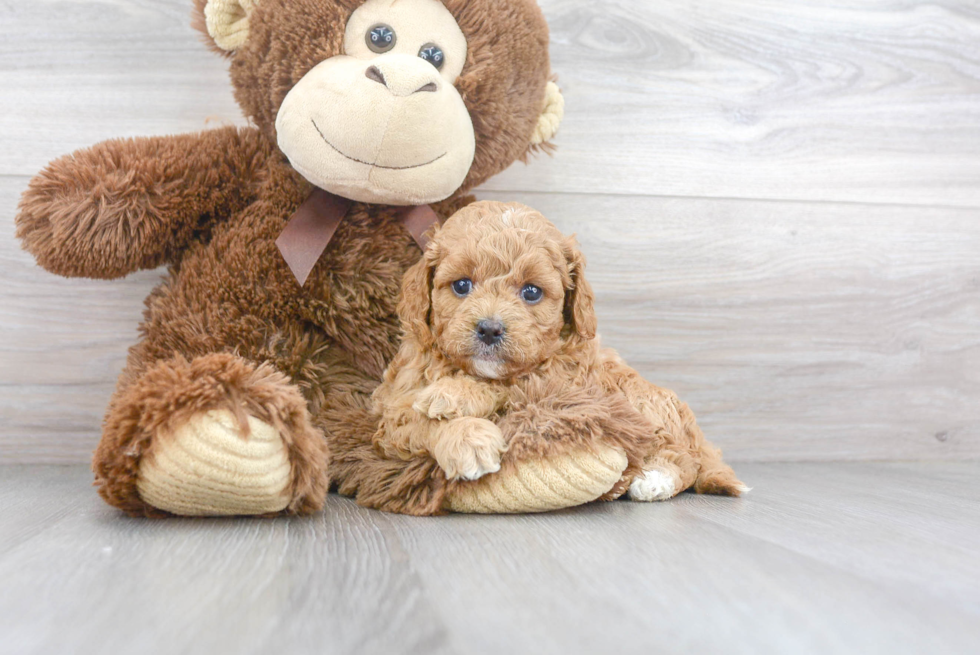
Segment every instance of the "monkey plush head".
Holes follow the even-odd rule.
[[[231,57],[231,77],[237,100],[249,118],[278,145],[295,169],[313,185],[354,201],[414,206],[438,201],[463,193],[545,144],[556,132],[563,108],[560,92],[550,79],[547,24],[534,0],[196,0],[201,24],[217,48]]]

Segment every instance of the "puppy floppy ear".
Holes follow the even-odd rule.
[[[565,321],[578,336],[587,340],[595,337],[597,328],[597,320],[594,310],[594,294],[591,286],[584,277],[585,259],[578,247],[574,235],[564,242],[562,248],[564,256],[568,265],[571,282],[569,288],[565,290],[565,303],[564,307]]]
[[[401,297],[397,309],[405,335],[415,338],[421,347],[427,348],[433,344],[433,336],[430,326],[433,277],[438,259],[437,244],[430,242],[421,259],[405,272],[402,282]]]

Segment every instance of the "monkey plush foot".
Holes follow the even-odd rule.
[[[304,397],[286,376],[268,364],[258,364],[229,353],[213,353],[189,361],[181,357],[155,363],[115,394],[111,404],[103,435],[93,462],[99,492],[107,502],[134,515],[255,515],[281,512],[308,514],[322,508],[328,487],[326,439],[311,421]]]
[[[149,505],[174,514],[192,516],[247,515],[274,513],[284,510],[290,502],[291,468],[287,449],[277,429],[248,415],[248,435],[244,434],[235,417],[227,410],[212,410],[192,417],[172,434],[160,439],[152,451],[140,464],[137,485],[138,494]]]
[[[610,447],[596,447],[589,449],[573,450],[537,459],[526,460],[472,482],[457,483],[447,491],[447,509],[457,512],[476,513],[511,513],[542,512],[580,505],[599,499],[613,488],[620,481],[627,466],[627,457],[621,449]]]

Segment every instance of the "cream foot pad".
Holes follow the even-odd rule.
[[[289,504],[290,467],[286,448],[277,430],[252,416],[248,418],[251,434],[246,438],[241,436],[236,419],[226,410],[213,410],[195,416],[171,435],[165,435],[154,442],[152,455],[144,459],[140,466],[137,488],[142,499],[152,506],[175,514],[189,516],[246,515],[270,513],[283,510]]]
[[[488,475],[475,482],[462,485],[448,496],[448,509],[456,512],[475,513],[516,513],[549,511],[583,504],[597,499],[611,489],[620,479],[627,466],[627,456],[618,449],[606,448],[598,451],[584,450],[522,463],[508,472]]]

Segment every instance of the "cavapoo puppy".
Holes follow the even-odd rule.
[[[628,491],[632,500],[665,500],[691,487],[697,492],[737,496],[747,490],[698,429],[692,412],[669,391],[648,383],[611,349],[599,346],[592,290],[584,278],[584,259],[573,238],[566,238],[538,212],[517,203],[479,202],[462,209],[437,229],[420,262],[405,274],[399,312],[404,331],[403,343],[374,395],[375,410],[382,417],[375,441],[389,457],[434,457],[450,483],[476,479],[499,470],[504,452],[516,458],[543,454],[542,449],[601,438],[625,451],[630,463],[620,483],[602,498],[614,498]],[[521,435],[534,433],[533,448],[523,445]]]

